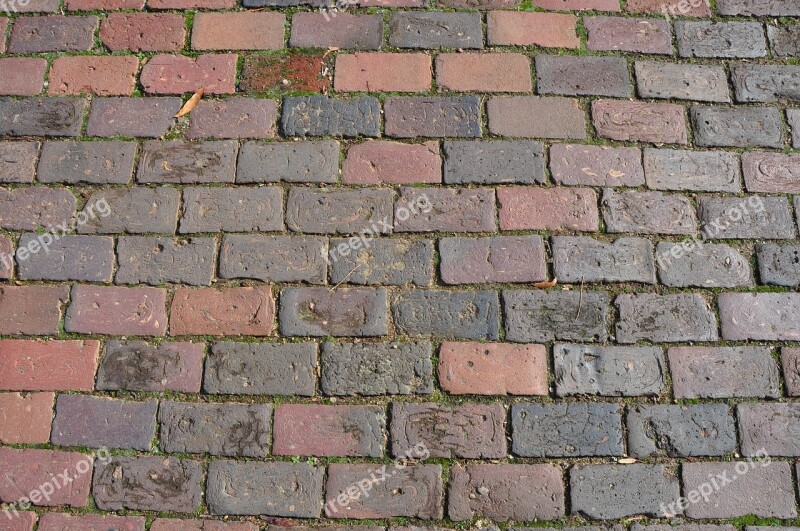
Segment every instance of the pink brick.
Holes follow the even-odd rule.
[[[583,188],[533,188],[512,187],[497,189],[498,199],[501,206],[499,213],[500,225],[501,230],[571,230],[595,232],[599,230],[599,218],[596,193],[591,189]]]
[[[667,20],[598,16],[586,16],[583,21],[588,33],[587,48],[594,51],[619,51],[658,54],[672,54],[672,45],[671,28]]]
[[[154,57],[143,67],[140,79],[145,91],[149,94],[173,94],[194,93],[203,86],[207,94],[231,94],[235,92],[235,84],[237,60],[237,54],[227,54],[202,55],[196,58],[177,55],[169,55],[161,54]]]
[[[67,285],[31,285],[27,286],[0,286],[0,334],[47,335],[54,335],[58,333],[62,307],[69,298],[69,290]]]
[[[103,96],[129,96],[135,87],[136,77],[138,70],[138,59],[133,56],[108,56],[104,57],[90,56],[75,56],[71,57],[59,57],[53,62],[50,72],[48,94],[53,95],[68,95],[89,94]]]
[[[29,96],[39,94],[43,90],[44,79],[47,63],[46,59],[32,58],[2,58],[0,61],[0,95],[19,96]]]
[[[442,183],[442,164],[440,154],[439,143],[435,141],[427,142],[423,144],[410,144],[388,141],[368,141],[350,147],[343,165],[343,182],[347,184],[377,184],[386,183],[399,184],[422,183]]]
[[[580,39],[576,31],[577,19],[574,15],[549,13],[506,11],[493,11],[488,14],[488,39],[490,45],[513,45],[528,46],[533,45],[547,47],[576,49],[580,47]]]
[[[192,31],[192,49],[197,50],[272,50],[284,48],[285,20],[285,15],[277,12],[237,12],[235,13],[199,13],[195,18]]]
[[[337,91],[348,92],[428,92],[431,88],[432,77],[431,70],[431,58],[428,54],[416,53],[374,53],[338,54],[336,61],[334,86]]]
[[[680,105],[660,103],[652,103],[616,100],[597,100],[592,103],[592,120],[599,136],[621,141],[630,141],[684,144],[688,144],[687,125],[684,108]]]
[[[148,0],[147,5],[148,9],[159,10],[174,9],[178,10],[191,9],[206,9],[213,10],[233,8],[237,6],[237,0]]]
[[[86,507],[91,483],[93,459],[89,456],[80,453],[32,449],[18,450],[0,446],[0,500],[7,502],[15,502],[23,498],[28,499],[36,506],[55,506],[66,505],[76,507]],[[39,488],[42,484],[51,482],[66,470],[72,481],[66,482],[60,489],[55,489],[49,500],[42,497]]]
[[[612,11],[616,12],[620,11],[620,0],[533,0],[533,5],[540,8],[550,10],[572,11],[579,10]],[[631,0],[628,0],[629,5]]]
[[[184,16],[175,14],[124,13],[112,13],[101,23],[100,38],[104,45],[112,51],[178,51],[184,47],[186,33]]]
[[[74,515],[54,513],[49,513],[42,516],[38,530],[39,531],[144,531],[145,527],[145,518],[141,516],[132,516],[126,517],[110,515]]]
[[[253,523],[247,522],[225,522],[216,520],[204,519],[180,520],[182,519],[167,519],[157,518],[152,525],[149,531],[259,531],[259,527]]]
[[[37,521],[38,515],[33,512],[18,511],[16,513],[12,512],[11,513],[14,519],[8,520],[3,513],[3,518],[0,519],[0,531],[33,531],[35,525]]]
[[[438,376],[443,389],[452,394],[505,395],[533,395],[546,396],[548,392],[547,350],[545,346],[532,344],[524,345],[493,343],[467,343],[443,342],[439,354]]]
[[[100,345],[97,340],[54,340],[50,341],[32,340],[7,340],[0,340],[0,389],[15,391],[89,391],[93,390]]]
[[[270,334],[274,327],[275,305],[269,285],[263,285],[256,287],[237,287],[220,289],[208,288],[199,289],[181,288],[176,290],[170,312],[170,335],[243,335],[266,336]]]
[[[712,15],[709,0],[627,0],[626,7],[626,12],[639,13],[668,14],[673,17],[685,16],[692,17],[709,17]]]
[[[637,148],[581,145],[574,144],[553,144],[550,149],[550,167],[552,176],[557,183],[567,185],[604,186],[623,186],[634,187],[644,185],[645,181],[641,150]]]
[[[271,99],[257,98],[236,97],[222,100],[202,100],[190,114],[190,126],[186,136],[190,138],[272,138],[275,134],[275,128],[277,116],[277,103]]]
[[[90,334],[129,335],[165,335],[167,323],[166,310],[166,289],[146,287],[128,287],[76,285],[72,291],[72,300],[66,316],[65,327],[67,331]]]
[[[101,10],[105,11],[118,10],[140,10],[144,8],[145,0],[66,0],[66,9],[69,11],[84,11]]]
[[[50,438],[50,431],[53,418],[53,410],[55,397],[54,393],[32,393],[24,396],[18,393],[0,393],[0,444],[38,444],[47,443]]]
[[[507,53],[487,54],[469,53],[438,54],[436,65],[437,86],[442,90],[469,92],[532,92],[532,79],[530,59],[523,54]]]

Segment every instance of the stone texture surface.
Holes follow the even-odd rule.
[[[443,238],[439,240],[439,251],[441,259],[440,270],[443,282],[447,284],[466,284],[496,282],[533,282],[545,280],[547,276],[544,243],[540,236],[499,236],[490,238],[469,238],[463,237]]]
[[[98,390],[113,391],[119,390],[140,391],[173,391],[191,393],[200,391],[203,368],[204,344],[187,342],[164,342],[157,345],[151,345],[143,341],[126,341],[112,340],[106,342],[103,357],[98,371],[96,386]]]
[[[741,191],[741,173],[738,158],[731,153],[714,151],[696,151],[644,148],[644,169],[648,187],[658,190],[688,190],[726,192],[735,193]]]
[[[615,186],[638,186],[644,184],[645,179],[640,150],[636,148],[580,145],[576,144],[553,144],[550,149],[550,170],[555,181],[564,185]]]

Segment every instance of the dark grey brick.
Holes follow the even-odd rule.
[[[589,237],[569,236],[553,236],[552,247],[555,277],[562,283],[601,282],[639,282],[651,284],[656,283],[652,243],[646,238],[619,238],[612,242],[599,241]]]
[[[767,31],[774,55],[784,57],[795,57],[800,56],[800,25],[791,25],[779,26],[767,25]]]
[[[723,239],[785,239],[794,238],[796,233],[795,221],[791,214],[788,198],[782,197],[770,197],[749,195],[747,199],[734,197],[721,198],[709,197],[698,197],[697,202],[698,214],[707,237]]]
[[[634,343],[640,340],[656,342],[711,341],[718,340],[717,320],[705,299],[698,294],[661,295],[645,293],[643,294],[623,294],[616,297],[615,304],[619,313],[619,319],[616,325],[616,340],[620,343]]]
[[[578,395],[623,396],[659,396],[665,385],[665,363],[662,349],[655,347],[628,347],[556,344],[554,348],[554,366],[556,394],[560,397]]]
[[[282,290],[279,318],[281,333],[287,336],[379,336],[388,334],[388,303],[386,288],[340,288],[333,290],[326,287],[286,288]]]
[[[65,188],[51,188],[39,186],[26,186],[10,188],[0,188],[0,225],[3,229],[19,231],[36,231],[42,228],[52,231],[62,231],[59,226],[65,223],[69,226],[76,214],[76,198],[70,190]]]
[[[279,231],[283,229],[283,189],[276,187],[245,188],[188,187],[184,189],[184,212],[180,224],[179,233],[232,232],[252,232]]]
[[[79,233],[115,234],[120,233],[158,233],[173,234],[176,230],[180,200],[180,191],[169,187],[155,188],[133,187],[135,188],[110,188],[93,193],[86,203],[90,205],[105,200],[109,207],[110,214],[106,216],[97,216],[86,223],[76,227]]]
[[[436,97],[390,97],[384,102],[385,132],[387,136],[403,138],[428,137],[434,138],[453,137],[462,137],[466,138],[481,137],[482,133],[481,122],[481,104],[479,96],[465,95],[466,96]],[[457,13],[446,13],[451,16]]]
[[[115,279],[116,284],[142,284],[159,285],[167,283],[198,285],[211,285],[215,267],[215,252],[216,244],[214,238],[193,238],[182,240],[167,238],[132,236],[123,236],[118,239],[117,252],[119,264]]]
[[[676,194],[666,194],[659,192],[641,192],[633,190],[618,192],[612,189],[605,189],[601,201],[601,210],[608,232],[615,233],[663,234],[678,235],[695,234],[698,229],[696,216],[694,207],[687,197]]]
[[[772,16],[776,17],[785,16],[800,16],[800,5],[794,0],[719,0],[716,7],[719,14],[723,15]]]
[[[33,234],[22,234],[17,249],[17,261],[20,280],[71,280],[91,282],[111,282],[114,263],[114,243],[112,237],[70,235],[62,236],[45,248],[41,245],[45,235]],[[22,260],[22,250],[33,249],[32,243],[40,250],[35,253],[25,253],[30,257]]]
[[[30,183],[34,180],[41,143],[29,141],[4,141],[0,143],[0,182],[5,183]]]
[[[175,342],[163,342],[157,345],[151,345],[144,341],[129,341],[107,340],[98,372],[96,389],[107,391],[125,390],[134,391],[164,391],[171,390],[187,392],[199,392],[202,376],[203,357],[205,345],[201,343]]]
[[[443,237],[439,239],[440,262],[439,266],[441,279],[444,284],[527,283],[544,281],[548,278],[544,240],[537,235],[518,236],[464,237]]]
[[[745,397],[776,398],[780,396],[779,373],[777,364],[769,347],[677,347],[669,349],[668,355],[675,397],[680,399]],[[741,311],[741,304],[736,310]]]
[[[784,147],[783,119],[780,111],[775,108],[729,108],[696,106],[691,109],[691,117],[695,133],[695,141],[698,146],[749,147]]]
[[[794,287],[800,285],[800,245],[757,244],[756,249],[761,283],[781,286]]]
[[[608,293],[599,291],[552,291],[504,290],[503,295],[504,312],[506,316],[506,340],[516,342],[545,342],[554,340],[605,341],[608,337],[609,305],[610,300]]]
[[[232,140],[194,142],[172,141],[155,141],[151,140],[144,143],[137,173],[137,183],[233,183],[235,178],[238,143]]]
[[[16,54],[31,54],[49,52],[73,52],[90,50],[95,44],[95,32],[98,26],[98,18],[94,16],[70,16],[52,15],[37,17],[20,17],[14,25],[8,47],[8,52]],[[16,6],[10,6],[10,10],[17,12]],[[7,14],[11,13],[6,9]]]
[[[392,304],[392,312],[398,333],[413,336],[428,336],[440,338],[473,339],[499,339],[499,304],[497,291],[455,291],[433,290],[409,290],[398,293]]]
[[[537,79],[537,93],[542,94],[579,95],[590,95],[628,98],[632,95],[631,82],[627,62],[624,58],[620,57],[537,55],[535,60]]]
[[[674,64],[665,62],[645,61],[636,61],[635,66],[638,93],[640,97],[647,98],[678,99],[713,102],[730,102],[727,74],[723,66],[715,65]]]
[[[86,131],[87,136],[104,137],[122,136],[152,138],[159,138],[168,132],[175,122],[174,116],[182,106],[182,101],[180,97],[96,97],[92,98],[91,108]]]
[[[496,205],[494,188],[421,188],[403,187],[400,191],[396,209],[397,213],[394,230],[398,232],[496,232]],[[401,216],[403,212],[407,215],[406,220]]]
[[[653,456],[685,457],[698,456],[721,456],[735,452],[737,447],[735,421],[726,404],[668,405],[670,404],[653,405],[637,404],[629,409],[627,419],[629,451],[632,456],[641,458]]]
[[[391,47],[432,49],[441,48],[470,49],[478,49],[483,48],[483,34],[480,14],[476,12],[397,12],[391,14],[389,25],[390,34],[389,43]]]
[[[796,318],[800,313],[800,294],[791,292],[778,292],[744,293],[726,292],[719,294],[718,301],[722,333],[722,337],[727,340],[744,340],[753,339],[769,341],[791,341],[800,336],[800,321]],[[741,310],[746,307],[746,311]]]
[[[749,261],[736,250],[725,244],[702,244],[698,246],[691,244],[687,251],[687,244],[666,242],[658,243],[656,254],[656,258],[659,265],[659,278],[664,285],[678,287],[705,287],[703,288],[750,286],[754,285],[752,274]]]
[[[131,178],[138,145],[133,142],[102,141],[92,142],[63,141],[59,142],[49,141],[43,144],[36,177],[40,182],[51,183],[59,182],[70,183],[84,183],[97,184],[106,183],[127,184]]]
[[[346,256],[340,251],[336,251],[335,258],[330,263],[330,280],[334,285],[342,282],[365,285],[405,285],[412,284],[420,286],[430,285],[433,278],[433,240],[416,240],[392,238],[377,238],[369,241],[367,246]],[[331,251],[343,245],[352,247],[347,239],[331,239],[330,244]]]
[[[286,209],[286,224],[289,229],[298,232],[317,234],[354,234],[367,231],[374,235],[391,231],[393,220],[393,192],[389,189],[325,189],[292,187],[289,191]]]
[[[444,141],[443,146],[444,168],[444,182],[450,184],[478,183],[483,184],[517,183],[524,184],[541,183],[545,182],[545,171],[543,146],[540,142],[520,141]]]
[[[543,457],[620,456],[624,455],[624,448],[622,422],[622,406],[618,404],[602,403],[563,403],[559,404],[514,404],[512,408],[513,452],[517,455],[525,457]]]
[[[644,148],[644,164],[647,187],[656,190],[679,190],[713,191],[739,193],[742,189],[740,164],[736,154],[722,151],[697,151],[666,149]]]
[[[271,142],[266,143],[253,141],[244,143],[239,151],[236,180],[237,183],[280,182],[301,182],[332,183],[337,181],[339,170],[339,143],[335,141]]]
[[[220,252],[219,276],[226,279],[247,278],[276,282],[293,282],[304,281],[316,284],[324,284],[327,279],[327,266],[325,260],[327,253],[328,243],[326,238],[310,236],[274,236],[255,234],[246,235],[225,235]]]
[[[784,456],[795,457],[800,455],[800,439],[796,435],[800,427],[800,404],[774,403],[742,403],[737,406],[737,415],[742,446],[742,455],[753,456],[766,454],[773,457]]]
[[[759,102],[770,103],[779,101],[800,102],[800,66],[786,65],[762,65],[742,63],[733,66],[732,80],[738,102]]]
[[[372,97],[361,97],[346,99],[334,99],[323,96],[288,97],[284,98],[281,120],[282,132],[287,136],[321,136],[326,135],[352,137],[359,136],[377,137],[380,133],[380,106],[378,100]]]
[[[433,392],[432,364],[431,360],[432,344],[425,341],[391,343],[339,343],[327,342],[322,345],[321,354],[321,389],[324,394],[337,396],[358,395],[369,396],[391,394],[407,395],[412,394],[429,394]]]
[[[763,26],[758,22],[706,22],[676,21],[675,26],[676,37],[680,56],[685,57],[745,58],[763,57],[767,55],[767,45]]]
[[[79,98],[68,98],[50,97],[48,98],[26,98],[20,99],[0,98],[0,135],[23,136],[43,136],[72,137],[79,136],[81,128],[83,115],[86,105],[86,100]],[[28,18],[24,16],[21,20]]]

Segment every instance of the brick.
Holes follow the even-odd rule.
[[[2,422],[0,429],[0,444],[44,444],[49,442],[53,417],[54,393],[32,393],[24,395],[17,393],[0,393],[0,418]]]
[[[462,92],[532,92],[532,79],[530,59],[523,54],[509,53],[477,53],[473,54],[459,53],[445,53],[437,56],[436,63],[436,74],[437,86],[440,90]]]
[[[399,333],[417,337],[422,336],[461,339],[487,339],[496,340],[499,336],[499,305],[497,291],[462,291],[454,292],[442,290],[409,290],[399,294],[392,303],[392,312],[396,329]]]
[[[639,282],[649,284],[656,284],[652,242],[644,238],[619,238],[612,242],[599,241],[589,237],[554,236],[551,244],[554,263],[554,275],[561,283]]]
[[[187,240],[177,240],[170,238],[123,236],[118,239],[117,249],[118,265],[115,280],[116,284],[147,284],[156,286],[169,283],[196,285],[211,285],[215,266],[215,250],[216,244],[213,238],[194,238]]]
[[[37,178],[39,182],[50,183],[62,182],[73,184],[80,183],[101,184],[105,183],[126,184],[130,181],[138,146],[133,142],[107,141],[88,142],[68,141],[48,141],[43,144],[37,171]]]
[[[37,164],[41,142],[21,141],[5,141],[0,143],[0,182],[5,183],[32,183],[36,172]]]
[[[800,102],[800,67],[788,65],[752,65],[740,62],[733,67],[732,79],[737,101],[742,102],[760,102],[771,103],[781,101]]]
[[[625,186],[636,187],[644,184],[645,178],[641,160],[641,151],[637,148],[581,145],[575,144],[553,144],[550,148],[550,171],[555,181],[560,184],[569,185],[612,186]]]
[[[94,16],[52,16],[21,17],[16,20],[11,33],[8,48],[8,53],[23,54],[29,54],[51,52],[86,51],[92,49],[94,45],[94,33],[98,25],[98,19]]]
[[[795,348],[781,347],[781,363],[786,383],[787,394],[790,396],[796,396],[800,395],[800,349]]]
[[[255,523],[241,521],[235,522],[230,522],[207,519],[188,519],[184,520],[171,518],[156,518],[150,529],[152,531],[259,531],[259,527]]]
[[[517,0],[443,0],[439,5],[452,8],[475,9],[512,9],[517,7],[521,3]],[[419,7],[417,6],[408,6],[411,7]]]
[[[800,299],[793,293],[722,293],[719,297],[720,316],[722,327],[722,334],[724,339],[731,339],[792,340],[800,335],[800,325],[794,317],[800,306]]]
[[[673,377],[673,389],[676,398],[713,398],[746,397],[776,398],[780,396],[778,369],[768,347],[677,347],[669,349],[668,353],[671,372]]]
[[[411,404],[393,403],[391,408],[392,426],[391,433],[392,453],[396,458],[413,454],[413,448],[424,445],[431,457],[478,459],[504,458],[507,454],[506,443],[506,409],[500,404],[478,404],[462,405],[451,407],[438,404]]]
[[[554,365],[556,396],[561,397],[579,395],[620,396],[659,396],[665,385],[665,365],[662,349],[654,347],[628,347],[555,344],[554,349]]]
[[[557,97],[523,96],[507,96],[505,97],[492,97],[487,104],[490,132],[496,135],[527,138],[580,139],[586,138],[586,116],[577,99]]]
[[[723,239],[759,238],[770,239],[787,239],[795,237],[795,225],[791,215],[789,203],[785,197],[771,197],[750,195],[745,203],[742,199],[732,197],[726,198],[700,197],[697,201],[698,216],[708,237]]]
[[[292,187],[289,192],[286,210],[286,223],[288,228],[294,231],[315,234],[353,234],[366,231],[374,235],[391,230],[391,226],[386,224],[391,223],[393,195],[389,189],[333,190]]]
[[[238,12],[214,13],[205,12],[197,14],[193,22],[191,44],[192,50],[272,50],[284,48],[284,33],[285,15],[277,12]]]
[[[625,294],[616,297],[615,303],[619,316],[616,326],[616,340],[620,343],[634,343],[640,340],[647,340],[655,342],[702,341],[718,341],[717,320],[706,301],[700,294],[685,294],[663,295],[644,293],[635,295]]]
[[[544,183],[545,175],[543,145],[537,142],[523,141],[505,141],[491,140],[489,141],[444,141],[443,146],[444,168],[444,182],[450,184],[459,184],[474,183],[485,184],[516,183],[521,184]]]
[[[165,187],[155,188],[136,187],[131,189],[121,188],[106,189],[96,192],[89,197],[87,204],[94,204],[103,200],[107,203],[110,214],[106,216],[97,216],[82,225],[78,225],[77,230],[81,234],[150,233],[174,233],[176,229],[180,199],[180,193],[177,189]]]
[[[107,11],[127,9],[132,10],[144,10],[145,0],[66,0],[66,9],[70,11],[84,11],[103,10]]]
[[[686,119],[683,106],[670,104],[612,100],[597,100],[592,103],[592,122],[599,136],[621,141],[629,141],[684,144],[688,143]]]
[[[577,17],[571,14],[564,14],[533,12],[492,11],[487,14],[488,33],[487,37],[489,45],[539,46],[549,48],[559,48],[578,49],[580,45],[580,39],[577,34]]]
[[[439,248],[441,259],[440,268],[442,280],[445,284],[465,284],[521,282],[533,282],[542,281],[547,278],[547,271],[544,242],[540,236],[499,236],[482,238],[448,237],[439,239]]]
[[[496,521],[515,520],[519,521],[542,520],[556,520],[564,515],[564,490],[561,470],[559,466],[548,464],[471,464],[464,466],[455,463],[450,472],[450,486],[448,512],[450,518],[455,521],[469,520],[475,517],[487,518]]]
[[[664,457],[720,456],[734,453],[737,449],[735,420],[726,404],[663,405],[637,405],[628,410],[627,422],[630,454],[635,457],[642,458],[653,456]]]
[[[75,529],[79,529],[85,531],[104,531],[110,529],[117,531],[144,531],[145,527],[145,517],[139,516],[91,515],[93,514],[81,515],[72,515],[52,513],[43,514],[39,526],[39,531],[65,531]]]
[[[482,136],[480,100],[477,96],[469,95],[467,96],[439,97],[388,97],[384,104],[385,124],[385,134],[392,137],[405,138],[428,137],[428,138],[461,137],[469,138]]]
[[[268,455],[271,429],[272,406],[268,404],[232,404],[182,403],[169,400],[161,401],[158,417],[160,428],[160,447],[164,452],[256,457],[264,457]]]
[[[721,0],[717,7],[717,11],[722,15],[745,15],[768,16],[800,16],[800,7],[790,0]]]
[[[0,389],[10,391],[92,391],[94,387],[94,380],[99,352],[99,340],[65,340],[61,341],[19,340],[6,339],[0,342]]]
[[[13,515],[13,520],[5,525],[4,531],[33,531],[37,521],[38,517],[36,513],[28,511],[15,511],[8,507],[9,512]],[[42,527],[40,528],[46,531],[47,528]],[[51,528],[50,531],[56,531]],[[0,46],[0,50],[2,50],[2,46]]]
[[[372,464],[342,464],[336,463],[329,465],[325,499],[326,514],[330,517],[340,518],[367,519],[401,517],[409,517],[423,519],[441,519],[443,515],[443,487],[441,475],[442,469],[440,465],[428,465],[416,464],[392,471],[389,478],[382,482],[376,482],[369,496],[360,497],[354,501],[346,493],[349,486],[357,483],[361,479],[370,477],[370,473],[374,473]],[[347,500],[346,504],[337,503],[335,499],[343,494]]]
[[[19,231],[35,231],[43,228],[49,231],[59,230],[58,226],[65,223],[69,225],[72,221],[76,208],[76,199],[70,190],[63,188],[29,187],[19,187],[14,189],[4,188],[0,189],[0,228]]]
[[[664,465],[632,464],[627,465],[605,464],[596,465],[576,465],[570,471],[570,485],[572,514],[594,519],[607,520],[642,514],[653,517],[665,516],[664,505],[679,498],[680,492],[678,479],[665,469]]]
[[[268,99],[239,97],[222,100],[205,100],[200,102],[190,115],[190,125],[185,137],[192,139],[201,138],[271,138],[275,135],[277,112],[277,102]]]
[[[335,141],[301,141],[299,142],[246,142],[241,146],[238,157],[236,183],[271,182],[300,182],[333,183],[338,180],[339,144]]]
[[[648,187],[657,190],[688,190],[730,192],[736,193],[741,191],[741,174],[737,154],[718,151],[697,151],[644,148],[644,168]]]
[[[417,240],[393,238],[371,239],[368,247],[347,256],[337,253],[331,256],[332,251],[342,245],[349,246],[349,239],[330,239],[330,281],[335,284],[345,281],[350,284],[371,285],[408,285],[427,286],[431,284],[433,277],[433,262],[434,246],[432,240]]]
[[[0,53],[6,53],[6,36],[9,25],[9,18],[5,17],[0,17]]]
[[[684,287],[725,287],[752,286],[754,283],[749,261],[736,250],[727,245],[721,244],[705,244],[701,247],[692,248],[685,253],[686,246],[667,242],[658,243],[656,255],[659,266],[659,276],[662,283],[667,286]]]
[[[43,89],[45,73],[47,68],[47,60],[38,58],[1,58],[0,63],[0,94],[11,96],[32,96],[41,93]],[[0,38],[4,35],[1,31]]]
[[[336,406],[293,404],[277,406],[275,413],[274,440],[273,453],[277,455],[308,456],[353,456],[382,457],[386,436],[386,416],[383,406]]]
[[[143,145],[143,149],[140,159],[137,174],[137,183],[195,183],[226,182],[231,183],[235,181],[237,143],[233,141],[184,142],[180,141],[146,141]]]
[[[376,137],[380,135],[380,104],[376,98],[369,97],[339,98],[333,99],[326,96],[314,95],[316,96],[288,97],[284,98],[281,116],[281,129],[285,136],[322,136],[326,135],[351,137],[362,136]]]
[[[793,456],[800,455],[800,446],[797,440],[793,435],[796,431],[800,422],[800,409],[794,404],[768,404],[738,404],[737,409],[737,417],[739,421],[739,430],[742,442],[742,454],[749,456],[759,456],[765,453],[770,456]]]
[[[761,282],[765,284],[792,287],[800,285],[800,269],[796,268],[800,260],[800,246],[795,245],[757,244],[756,249]]]
[[[135,87],[135,82],[139,63],[137,57],[127,56],[100,57],[96,56],[77,56],[73,57],[60,57],[55,59],[50,69],[48,95],[69,95],[90,94],[102,96],[129,96]],[[96,75],[97,71],[102,72],[102,76]]]
[[[360,15],[355,15],[347,13],[337,13],[333,17],[325,13],[295,13],[292,17],[291,37],[288,44],[293,47],[306,48],[328,48],[378,50],[381,46],[383,39],[383,19],[380,14]]]
[[[14,245],[10,237],[6,236],[2,236],[0,239],[0,279],[11,279],[14,275],[14,255],[15,257]]]
[[[146,451],[151,450],[151,444],[156,432],[156,413],[158,409],[158,401],[137,402],[82,395],[69,395],[63,394],[58,397],[56,405],[56,414],[53,424],[51,442],[60,446],[78,446],[94,448],[119,448]]]
[[[205,344],[185,342],[163,342],[156,345],[151,345],[143,341],[130,341],[106,340],[104,352],[97,376],[97,389],[103,391],[116,391],[120,390],[133,391],[160,392],[170,391],[189,393],[196,393],[200,392]]]
[[[423,144],[410,144],[388,141],[375,141],[369,140],[363,143],[354,145],[349,148],[342,168],[343,184],[374,184],[389,183],[393,184],[442,183],[442,163],[438,142],[430,141]]]
[[[736,58],[752,58],[767,56],[767,44],[763,27],[760,22],[740,22],[736,21],[720,22],[702,22],[676,21],[675,30],[679,56],[685,57]]]
[[[86,106],[86,101],[78,98],[64,97],[47,97],[43,98],[28,98],[22,99],[0,98],[0,135],[74,137],[80,134],[83,113]],[[24,17],[24,21],[39,17]]]
[[[170,334],[174,336],[181,335],[236,335],[269,336],[273,330],[275,309],[274,302],[269,284],[255,287],[203,288],[196,289],[180,288],[175,291],[170,310]]]
[[[181,107],[181,99],[176,97],[118,98],[93,98],[86,132],[87,136],[107,137],[122,136],[154,138],[160,137],[167,133],[174,123],[174,116]]]
[[[166,309],[166,290],[162,289],[143,287],[128,288],[124,287],[76,285],[72,289],[71,303],[66,315],[65,329],[70,332],[93,334],[126,335],[165,335],[167,322]]]
[[[547,368],[547,351],[543,345],[516,345],[501,343],[465,343],[443,342],[439,354],[438,376],[442,389],[451,394],[502,395],[548,395]]]
[[[9,503],[17,502],[22,499],[30,501],[36,490],[39,499],[34,505],[46,507],[68,506],[73,507],[86,507],[91,483],[92,457],[82,453],[34,449],[14,449],[0,446],[0,500]],[[42,499],[39,487],[45,483],[53,483],[53,478],[66,471],[72,481],[63,483],[49,498]],[[86,472],[78,473],[79,469]]]
[[[774,55],[781,57],[793,57],[800,56],[800,27],[793,25],[779,26],[767,25],[767,32],[772,49]]]
[[[283,191],[277,187],[239,188],[203,187],[190,187],[183,190],[183,213],[179,230],[180,234],[197,233],[220,232],[278,231],[283,229]]]
[[[279,319],[282,334],[288,336],[379,336],[388,334],[388,310],[387,293],[384,288],[341,288],[335,291],[323,287],[315,288],[287,288],[282,291]]]
[[[305,518],[315,518],[319,516],[325,468],[301,463],[279,462],[239,462],[228,460],[215,460],[209,464],[206,499],[211,515],[260,515]]]
[[[315,284],[325,284],[327,279],[327,269],[325,258],[328,249],[327,240],[321,237],[305,236],[273,236],[254,234],[250,235],[225,235],[220,253],[219,278],[248,278],[276,282],[296,282],[303,281]],[[213,267],[213,253],[209,263],[209,284]],[[213,252],[213,245],[209,248]]]
[[[660,14],[677,17],[680,16],[703,17],[709,17],[712,15],[710,7],[710,2],[707,0],[690,0],[686,1],[682,0],[629,0],[626,4],[626,11],[636,13],[647,13]]]
[[[394,232],[432,232],[436,231],[459,232],[492,232],[496,230],[495,214],[496,210],[493,190],[486,188],[437,189],[433,188],[405,188],[400,188],[400,194],[397,203]],[[407,219],[403,219],[402,211],[408,214]]]
[[[147,7],[154,10],[175,9],[191,9],[195,8],[200,9],[228,9],[236,7],[237,3],[233,0],[147,0]]]
[[[445,48],[468,49],[478,49],[483,48],[483,32],[479,13],[453,12],[408,12],[392,12],[389,21],[389,43],[390,47],[433,49]]]
[[[622,408],[619,404],[579,403],[565,404],[523,404],[513,404],[511,414],[513,430],[513,450],[515,455],[528,457],[624,456]]]
[[[666,194],[659,192],[639,192],[634,190],[617,192],[609,188],[604,190],[600,206],[607,231],[613,233],[625,233],[687,235],[697,234],[698,224],[694,207],[686,197],[676,194]]]
[[[559,10],[563,11],[578,10],[612,11],[616,12],[620,11],[619,0],[533,0],[533,5],[540,8],[550,10]]]
[[[794,148],[800,147],[800,114],[797,110],[791,109],[787,109],[787,115],[790,131],[791,129],[792,144]]]
[[[200,507],[202,499],[202,488],[203,470],[200,462],[160,456],[146,457],[112,457],[109,462],[100,464],[96,467],[93,488],[93,498],[98,508],[105,511],[117,511],[123,509],[179,513],[191,513]]]
[[[626,98],[631,96],[631,82],[626,59],[619,57],[568,56],[550,55],[536,55],[537,92],[541,94],[580,95],[594,95]]]
[[[635,68],[638,94],[644,98],[677,99],[710,102],[730,102],[727,74],[721,65],[670,64],[665,62],[645,61],[636,61]]]
[[[686,517],[694,519],[720,519],[751,515],[762,518],[779,518],[783,519],[796,518],[797,514],[790,462],[772,462],[768,460],[764,464],[756,461],[685,463],[682,468],[682,480],[686,492],[699,491],[700,484],[707,484],[710,477],[720,478],[727,477],[731,481],[723,487],[715,489],[706,499],[700,497],[697,503],[686,505]],[[746,469],[745,473],[737,472]]]
[[[132,13],[110,13],[101,23],[99,36],[103,44],[112,51],[150,52],[179,51],[183,49],[186,37],[185,20],[183,16],[178,14]]]
[[[753,192],[782,193],[800,193],[800,155],[762,152],[749,152],[742,155],[742,164],[745,181],[748,191]]]
[[[210,54],[200,55],[195,58],[179,55],[160,54],[155,56],[142,67],[140,81],[145,93],[149,94],[164,95],[193,93],[203,87],[206,94],[233,94],[235,90],[237,59],[237,54]]]
[[[584,16],[583,20],[584,26],[588,33],[587,48],[592,51],[613,51],[632,52],[648,54],[672,54],[672,38],[670,25],[666,20],[642,18],[631,18],[604,16]]]
[[[376,52],[370,53],[339,54],[336,58],[334,87],[338,92],[430,92],[432,79],[431,66],[431,58],[428,54],[394,53],[385,53]]]
[[[0,289],[0,333],[12,335],[57,335],[61,316],[61,310],[69,298],[69,290],[67,285],[31,285],[29,286],[5,286]]]
[[[609,297],[607,293],[599,291],[588,291],[580,293],[572,291],[514,290],[504,290],[503,298],[506,331],[505,340],[515,342],[547,342],[555,339],[568,340],[604,341],[608,337]],[[564,320],[564,315],[576,316]]]
[[[428,394],[433,392],[431,353],[432,345],[427,341],[404,341],[396,343],[344,343],[324,342],[321,351],[321,389],[324,394],[331,396],[349,396],[356,395],[371,396],[389,394],[395,395]]]
[[[501,230],[560,230],[597,231],[599,226],[599,218],[597,210],[597,199],[593,190],[586,188],[532,188],[511,187],[497,189],[498,200],[500,205],[499,217]]]
[[[206,393],[215,394],[272,395],[284,395],[313,396],[315,392],[317,369],[317,348],[315,343],[289,343],[285,344],[224,342],[214,344],[207,359],[203,389]]]
[[[19,241],[17,255],[19,278],[23,280],[51,280],[58,281],[71,280],[91,282],[111,282],[114,263],[114,240],[109,237],[70,235],[62,236],[47,247],[42,246],[40,235],[27,233],[22,235]],[[22,252],[44,247],[45,252],[28,255],[30,259],[22,259]]]
[[[240,88],[245,92],[257,92],[284,93],[295,90],[299,90],[315,92],[324,92],[330,88],[331,80],[328,72],[323,73],[324,68],[323,64],[324,58],[323,53],[309,53],[305,51],[301,53],[294,53],[259,55],[246,55],[240,79]]]

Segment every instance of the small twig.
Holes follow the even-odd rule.
[[[581,311],[582,307],[583,289],[584,285],[584,275],[582,275],[580,287],[579,298],[579,303],[577,313],[575,319],[576,322],[580,316]]]
[[[342,284],[347,281],[347,279],[351,276],[353,272],[360,267],[361,263],[359,263],[352,269],[351,269],[349,273],[338,283],[329,290],[329,293],[332,292]]]

